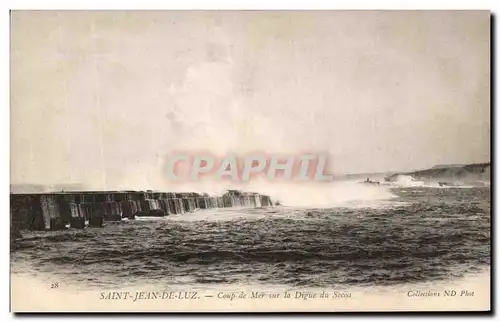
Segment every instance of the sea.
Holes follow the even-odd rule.
[[[42,281],[48,285],[67,285],[86,290],[112,289],[116,290],[150,286],[165,289],[237,289],[241,286],[268,288],[341,290],[444,284],[464,279],[489,275],[491,257],[491,187],[444,187],[384,185],[369,187],[357,183],[350,188],[369,191],[358,197],[320,207],[290,200],[280,206],[249,209],[213,209],[162,218],[146,218],[117,222],[105,222],[102,228],[71,229],[45,232],[22,231],[22,236],[11,248],[11,276]]]

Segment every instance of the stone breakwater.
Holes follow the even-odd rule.
[[[102,227],[104,221],[120,221],[125,218],[134,219],[138,216],[148,216],[161,217],[176,214],[182,214],[192,212],[199,209],[226,208],[240,207],[249,208],[268,207],[274,204],[269,196],[251,192],[242,192],[235,190],[231,190],[220,196],[212,196],[190,192],[184,193],[141,191],[93,191],[46,193],[10,194],[11,230],[11,237],[16,235],[21,229],[36,230],[56,230],[68,228]]]

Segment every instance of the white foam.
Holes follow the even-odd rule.
[[[381,185],[369,185],[361,184],[356,181],[337,181],[329,183],[310,183],[299,185],[290,184],[285,187],[276,187],[275,191],[270,191],[272,187],[265,189],[270,195],[276,199],[280,200],[283,205],[294,207],[321,207],[325,208],[332,207],[345,207],[358,206],[362,204],[368,207],[374,207],[378,205],[380,201],[388,201],[396,196],[390,192],[389,187]]]

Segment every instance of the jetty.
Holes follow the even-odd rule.
[[[102,227],[105,221],[120,221],[125,218],[132,220],[139,216],[148,216],[159,217],[192,212],[201,209],[224,208],[253,208],[274,206],[269,196],[251,192],[242,192],[238,190],[229,190],[221,196],[213,196],[191,192],[159,192],[149,190],[145,191],[84,191],[33,193],[10,193],[11,231],[17,232],[21,230],[60,230],[68,228]]]

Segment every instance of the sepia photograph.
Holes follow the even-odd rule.
[[[15,313],[36,312],[384,312],[491,311],[491,77],[492,12],[482,10],[10,10],[10,310]]]

